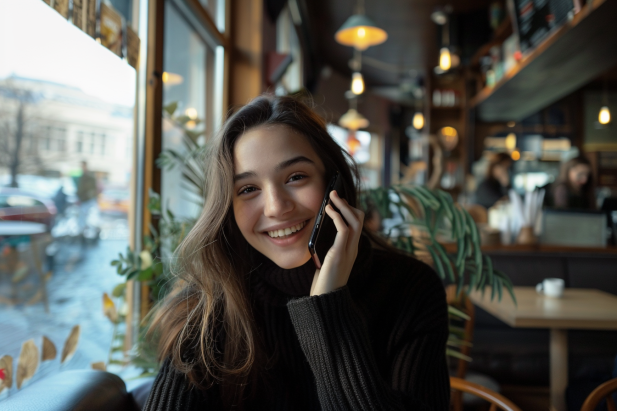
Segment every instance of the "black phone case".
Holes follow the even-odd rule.
[[[327,253],[334,243],[337,232],[335,225],[332,219],[325,211],[325,207],[330,203],[337,212],[339,211],[330,200],[329,195],[332,190],[336,190],[340,197],[344,199],[343,185],[338,171],[329,183],[324,196],[321,207],[314,225],[309,242],[309,249],[316,267],[321,268],[322,263]]]

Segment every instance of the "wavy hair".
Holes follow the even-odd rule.
[[[149,332],[157,339],[159,360],[168,358],[174,368],[185,374],[193,385],[205,389],[215,383],[220,384],[223,402],[226,407],[239,403],[246,385],[255,386],[254,382],[260,369],[265,366],[265,358],[251,309],[248,282],[251,267],[246,253],[251,249],[236,225],[232,207],[234,166],[233,161],[234,143],[247,131],[256,127],[271,125],[284,125],[303,135],[324,163],[326,180],[338,169],[342,178],[345,197],[351,206],[356,207],[359,179],[357,168],[352,158],[332,138],[327,131],[325,122],[306,104],[291,97],[262,96],[253,100],[230,117],[210,145],[204,161],[206,182],[204,207],[196,223],[175,252],[177,267],[174,271],[175,283],[170,293],[155,307]]]

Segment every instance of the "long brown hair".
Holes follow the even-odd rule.
[[[552,185],[553,198],[555,196],[555,192],[559,186],[565,187],[569,197],[572,194],[580,196],[583,200],[585,208],[595,208],[595,198],[593,177],[591,163],[588,159],[581,155],[580,155],[569,160],[561,165],[558,177]],[[573,187],[569,177],[570,170],[580,164],[588,166],[590,170],[590,172],[586,183],[578,190]]]
[[[154,310],[150,331],[158,341],[159,359],[169,358],[174,368],[185,374],[193,385],[206,389],[214,383],[220,383],[223,402],[228,407],[239,402],[245,385],[254,381],[264,361],[248,294],[249,259],[245,252],[251,249],[236,225],[232,210],[233,166],[233,147],[238,138],[251,128],[267,125],[285,125],[306,137],[325,165],[326,179],[338,170],[342,176],[345,197],[351,206],[356,207],[359,176],[354,161],[328,134],[324,120],[305,104],[291,97],[262,96],[253,100],[228,119],[210,146],[204,162],[206,181],[204,207],[195,225],[175,252],[177,264],[175,271],[176,281],[173,289]]]
[[[572,190],[572,186],[569,177],[569,173],[571,169],[578,165],[582,164],[588,166],[591,171],[591,163],[588,159],[582,156],[578,156],[569,160],[561,165],[558,177],[555,182],[557,184],[566,184]],[[581,192],[587,192],[591,187],[593,185],[591,172],[590,173],[586,183],[581,188]]]

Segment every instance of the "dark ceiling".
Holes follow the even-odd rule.
[[[454,0],[447,2],[436,0],[365,0],[365,14],[388,33],[388,40],[380,45],[368,48],[362,55],[369,58],[364,59],[362,70],[368,87],[397,86],[405,76],[409,76],[409,70],[415,70],[420,74],[425,74],[427,70],[437,65],[438,55],[438,26],[431,20],[430,15],[438,7],[448,4],[452,6],[454,16],[479,10],[480,14],[488,10],[489,0]],[[335,70],[346,75],[351,75],[348,63],[353,53],[352,48],[340,45],[334,39],[335,33],[350,15],[354,14],[357,2],[353,0],[307,0],[304,4],[308,13],[308,29],[315,55],[321,65],[329,65]],[[383,69],[376,68],[369,59],[375,59],[390,65]]]

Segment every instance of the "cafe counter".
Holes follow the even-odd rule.
[[[594,288],[617,295],[617,247],[611,246],[605,248],[575,247],[537,244],[539,245],[490,245],[482,246],[482,252],[491,257],[494,267],[502,271],[508,275],[515,286],[534,286],[545,278],[563,278],[567,287],[578,288]],[[447,244],[446,250],[455,251],[455,244]]]

